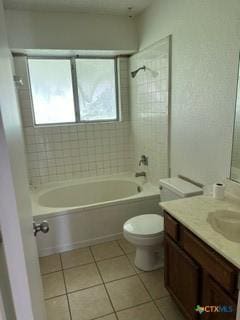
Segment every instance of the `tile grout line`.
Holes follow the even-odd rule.
[[[104,281],[103,277],[102,279],[100,268],[99,270],[97,263],[100,262],[101,261],[95,262],[90,263],[93,265],[94,264],[97,268],[99,274],[100,272],[100,278],[101,276],[102,283],[97,284],[88,286],[89,287],[81,288],[71,291],[67,291],[67,289],[65,294],[61,294],[51,297],[44,299],[47,300],[57,297],[62,296],[68,294],[70,294],[86,290],[92,288],[97,287],[101,285],[103,285],[103,283],[107,284],[121,280],[128,279],[136,276],[136,272],[133,266],[131,265],[132,269],[133,267],[134,274],[133,274],[119,278],[112,280],[108,281]],[[67,269],[65,269],[54,272],[49,273],[51,274],[56,273],[63,272],[64,277],[65,276],[64,271]],[[70,268],[73,269],[75,268]],[[111,260],[110,258],[109,260]],[[67,270],[69,270],[68,268]]]
[[[140,275],[142,273],[137,273],[136,271],[136,274],[138,278],[143,285],[145,289],[149,295],[151,299],[151,301],[156,307],[159,312],[163,318],[163,319],[167,320],[162,313],[158,307],[155,301],[150,292],[146,286],[144,282],[141,278]],[[129,257],[127,255],[128,260],[130,261]]]
[[[132,267],[135,274],[118,279],[115,279],[111,281],[107,282],[105,282],[103,278],[102,277],[100,270],[97,264],[97,262],[103,261],[104,260],[97,261],[96,262],[97,268],[101,277],[103,281],[103,283],[109,298],[113,308],[115,314],[117,319],[119,319],[117,313],[123,311],[135,308],[136,307],[147,304],[151,302],[153,302],[155,306],[155,304],[148,290],[146,289],[149,296],[151,300],[146,302],[135,305],[130,307],[124,308],[120,310],[116,311],[112,303],[111,298],[105,285],[105,283],[108,283],[106,284],[120,280],[131,278],[137,276],[139,279],[139,277],[135,268],[132,264],[128,256],[128,254],[132,254],[125,252],[125,251],[118,242],[117,239],[116,241],[118,245],[122,250],[124,254],[122,255],[125,256]],[[108,260],[116,258],[114,257],[107,259],[103,259],[106,260]],[[98,319],[100,320],[101,318],[94,319],[96,320]],[[158,307],[157,310],[159,311]],[[92,252],[91,248],[90,249]],[[94,259],[95,261],[95,256]],[[145,289],[145,284],[144,287]],[[161,312],[160,313],[161,315]]]
[[[83,266],[90,265],[88,264],[93,264],[95,261],[96,263],[100,262],[115,259],[113,258],[118,258],[126,255],[124,251],[123,254],[108,258],[106,258],[99,260],[95,260],[94,257],[92,262],[90,262],[82,264],[78,264],[70,267],[64,268],[62,264],[61,254],[61,253],[58,253],[58,254],[60,257],[61,265],[62,265],[62,269],[57,270],[49,272],[47,272],[40,275],[43,276],[51,274],[65,270],[67,270],[77,268]],[[65,251],[63,253],[73,251],[78,249],[74,249],[73,250]],[[87,246],[89,247],[85,247],[79,248],[80,249],[85,248],[89,248],[89,250],[91,246]],[[50,255],[48,256],[43,256],[46,257],[52,256]],[[92,251],[91,249],[91,253],[93,257]],[[123,250],[122,247],[121,249]]]
[[[67,298],[68,307],[70,315],[70,320],[72,320],[71,309],[68,294],[69,294],[85,290],[90,288],[99,286],[103,285],[105,289],[111,305],[113,310],[113,312],[94,319],[96,320],[112,314],[115,314],[116,318],[119,320],[117,313],[126,310],[130,309],[152,302],[156,307],[162,317],[166,320],[165,316],[162,313],[157,304],[155,300],[159,300],[168,297],[166,296],[162,297],[154,300],[149,290],[148,290],[140,276],[142,274],[137,272],[136,267],[132,262],[129,257],[133,252],[127,253],[117,240],[114,241],[117,245],[122,250],[123,254],[112,257],[99,260],[96,260],[92,250],[92,246],[87,247],[92,255],[93,261],[89,263],[78,265],[64,269],[63,264],[61,253],[58,253],[60,259],[61,267],[62,269],[47,273],[41,275],[42,276],[58,272],[62,272],[63,276],[64,284],[66,293],[56,296],[44,299],[49,300],[58,297],[62,296],[66,296]],[[117,311],[114,307],[110,296],[107,289],[106,284],[117,281],[130,278],[137,276],[147,292],[150,298],[150,301],[138,304],[134,306],[128,307]],[[64,271],[67,270],[77,268],[83,266],[89,265],[91,264],[95,264],[100,277],[102,281],[102,284],[99,284],[85,288],[69,292],[67,290],[65,275]],[[117,279],[105,282],[103,278],[100,270],[97,264],[102,261],[111,260],[116,258],[125,256],[133,269],[134,274]],[[73,250],[68,250],[71,251]]]
[[[124,308],[117,311],[115,312],[120,312],[136,308],[137,307],[151,303],[153,301],[145,301],[147,302],[143,302],[133,306]]]
[[[71,291],[66,291],[66,293],[64,294],[59,294],[59,295],[47,298],[44,300],[48,300],[56,297],[64,296],[63,295],[75,293],[83,291],[89,289],[94,288],[100,286],[104,284],[107,284],[121,280],[127,279],[136,276],[136,274],[132,274],[134,275],[127,276],[119,279],[112,280],[107,282],[104,282],[104,279],[103,281],[101,275],[100,277],[103,282],[98,284],[92,285],[84,288],[78,289]],[[99,269],[97,268],[98,273],[99,273]],[[96,265],[95,262],[94,265]]]
[[[97,268],[99,274],[102,280],[103,284],[104,287],[106,292],[111,305],[114,313],[115,313],[117,320],[119,320],[118,316],[117,315],[116,311],[114,307],[111,299],[106,286],[104,280],[102,276],[99,268],[97,264],[97,262],[94,255],[91,247],[89,248],[95,262],[95,264]]]
[[[68,306],[70,318],[70,320],[72,320],[72,315],[71,310],[70,303],[68,295],[66,281],[64,272],[62,259],[61,254],[59,254],[60,258],[60,260],[62,268],[63,277],[65,289],[66,295]]]
[[[156,302],[157,299],[154,299],[151,294],[149,290],[147,288],[145,284],[142,279],[141,280],[140,274],[137,274],[138,277],[141,282],[146,290],[150,296],[154,305],[155,305],[157,309],[163,318],[163,319],[167,320],[157,305]],[[159,301],[161,298],[165,298],[163,297],[159,298]]]
[[[111,313],[97,318],[96,318],[90,320],[100,320],[105,317],[109,315],[114,314],[117,316],[117,313],[120,312],[133,309],[137,307],[145,305],[151,303],[151,301],[146,301],[148,302],[145,302],[129,307],[121,309],[117,311],[113,310],[115,311]],[[119,319],[118,316],[117,319]],[[165,320],[165,318],[163,319]],[[135,318],[134,320],[136,320]]]

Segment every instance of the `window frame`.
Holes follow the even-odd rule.
[[[47,56],[27,56],[27,71],[28,75],[29,87],[31,102],[31,109],[32,113],[33,125],[35,127],[58,126],[73,125],[93,123],[105,123],[118,122],[120,121],[119,92],[119,82],[117,57],[107,56]],[[28,60],[35,60],[69,60],[70,64],[73,95],[74,107],[75,117],[75,121],[73,122],[46,123],[38,124],[36,122],[34,106],[33,99],[33,94],[30,75],[29,64]],[[76,60],[84,59],[107,60],[113,60],[114,64],[114,70],[115,90],[116,112],[116,119],[107,119],[85,120],[81,120],[81,116],[80,113],[81,107],[79,103],[78,86],[77,77]]]

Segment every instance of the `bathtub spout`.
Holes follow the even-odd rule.
[[[135,177],[146,177],[146,172],[142,171],[143,172],[137,172],[135,173]]]

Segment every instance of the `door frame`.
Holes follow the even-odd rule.
[[[46,320],[46,316],[44,302],[36,242],[33,232],[32,221],[32,213],[27,174],[26,161],[24,149],[24,144],[21,120],[15,87],[13,79],[13,74],[11,60],[11,54],[8,46],[7,35],[4,16],[3,1],[0,0],[0,104],[0,225],[2,236],[7,268],[14,307],[17,320]]]

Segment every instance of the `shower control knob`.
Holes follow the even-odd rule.
[[[45,220],[40,223],[36,223],[34,220],[33,225],[34,236],[36,236],[38,232],[47,233],[49,232],[49,225],[48,221]]]

